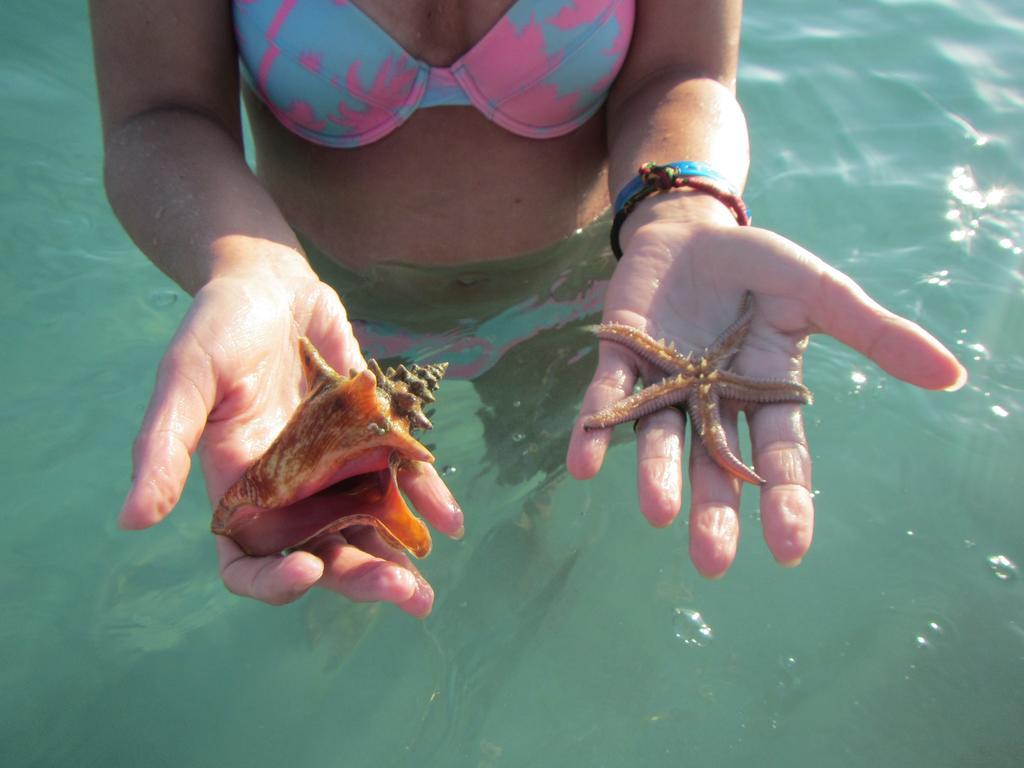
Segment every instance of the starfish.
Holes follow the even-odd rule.
[[[627,421],[633,421],[668,407],[684,405],[696,432],[712,459],[729,474],[751,484],[764,484],[765,480],[743,462],[730,450],[721,419],[720,400],[725,399],[747,404],[765,404],[789,402],[808,404],[812,403],[812,392],[800,383],[788,380],[746,377],[728,370],[728,366],[739,350],[749,330],[753,314],[753,297],[749,292],[744,296],[739,318],[695,359],[693,353],[681,354],[671,342],[658,341],[638,329],[620,323],[603,323],[595,329],[599,339],[618,343],[665,374],[665,378],[586,418],[583,425],[586,430],[605,429]]]

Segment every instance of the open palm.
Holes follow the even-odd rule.
[[[961,386],[966,373],[949,351],[919,326],[882,308],[850,279],[807,251],[768,230],[732,227],[687,227],[667,222],[649,224],[636,231],[609,287],[603,320],[634,326],[657,338],[674,341],[680,351],[701,350],[734,320],[746,292],[754,294],[754,315],[750,331],[729,369],[748,377],[801,380],[802,356],[810,333],[825,333],[865,355],[895,377],[928,389],[949,389]],[[813,524],[810,459],[799,404],[786,403],[746,407],[754,466],[766,481],[761,490],[761,516],[767,545],[780,563],[795,566],[810,546]],[[741,483],[716,464],[696,439],[690,453],[690,554],[696,568],[711,578],[725,572],[735,557],[739,532],[738,513]],[[637,483],[641,511],[654,526],[670,525],[681,508],[684,419],[680,410],[666,409],[641,419],[637,426]],[[570,472],[580,479],[597,474],[609,444],[609,431],[583,431],[583,419],[630,394],[638,380],[656,381],[660,373],[618,344],[601,342],[597,371],[587,391],[566,458]],[[737,405],[723,400],[722,419],[732,451],[738,455]]]
[[[145,528],[162,520],[177,503],[189,471],[192,454],[198,446],[209,496],[212,504],[269,445],[290,417],[302,397],[302,373],[297,337],[307,336],[336,370],[362,369],[366,366],[336,293],[310,274],[283,280],[225,278],[209,282],[196,296],[161,364],[155,389],[133,451],[133,483],[120,516],[125,528]],[[307,551],[294,552],[285,557],[248,558],[229,538],[217,537],[223,580],[231,591],[273,603],[290,602],[316,583],[357,600],[387,600],[420,617],[430,611],[434,593],[405,556],[387,547],[370,528],[322,537]],[[425,518],[441,531],[457,536],[462,527],[462,514],[439,477],[429,465],[419,464],[399,474],[402,489]]]

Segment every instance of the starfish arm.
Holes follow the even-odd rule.
[[[595,328],[596,336],[602,340],[615,342],[625,347],[642,359],[665,373],[692,373],[694,366],[690,355],[683,355],[676,351],[672,342],[658,341],[643,331],[621,323],[603,323]]]
[[[703,357],[709,366],[715,368],[726,368],[739,349],[749,330],[753,315],[753,295],[748,291],[744,296],[740,310],[740,314],[736,321],[720,334],[710,346],[706,348]]]
[[[762,485],[766,482],[751,468],[746,465],[733,453],[729,447],[725,430],[721,420],[718,395],[709,386],[697,390],[696,395],[689,400],[687,409],[697,434],[712,460],[728,473],[742,481],[756,485]]]
[[[781,379],[753,378],[739,375],[729,371],[716,371],[715,385],[719,397],[742,402],[764,404],[790,402],[809,404],[813,403],[813,396],[810,390],[800,383]]]
[[[685,401],[689,393],[692,380],[680,375],[654,384],[586,418],[583,425],[586,430],[604,429],[629,421],[633,421],[665,408],[679,404]]]
[[[583,425],[586,430],[607,428],[623,422],[637,419],[665,408],[685,402],[696,433],[711,459],[729,474],[744,482],[762,486],[765,482],[752,468],[744,464],[729,447],[719,405],[722,398],[743,404],[812,403],[812,392],[797,381],[742,376],[726,369],[746,338],[753,318],[753,295],[748,291],[744,296],[738,319],[730,326],[696,360],[692,354],[682,355],[670,344],[654,339],[642,331],[622,324],[604,323],[595,330],[599,338],[621,344],[643,360],[669,374],[676,374],[586,418]]]

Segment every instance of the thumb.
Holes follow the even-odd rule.
[[[216,378],[211,358],[192,335],[180,333],[165,353],[158,372],[156,385],[133,448],[132,483],[120,514],[119,523],[125,529],[143,529],[159,522],[176,506],[186,482],[191,464],[191,456],[198,443],[216,399]]]

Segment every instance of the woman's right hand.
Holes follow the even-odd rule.
[[[360,370],[366,366],[338,295],[304,264],[273,270],[263,266],[245,266],[217,276],[200,289],[161,361],[154,391],[134,446],[132,483],[118,522],[125,529],[143,529],[161,521],[177,504],[189,472],[193,452],[198,446],[210,501],[215,502],[273,440],[294,411],[302,396],[302,369],[298,353],[297,337],[307,336],[336,371]],[[414,616],[425,616],[432,607],[433,591],[404,554],[392,550],[368,527],[320,538],[309,551],[295,551],[284,557],[248,557],[229,538],[217,537],[221,574],[229,591],[275,604],[290,603],[316,583],[357,601],[390,601]],[[433,467],[422,463],[415,470],[400,473],[401,488],[423,517],[441,532],[458,537],[462,532],[462,512]]]

